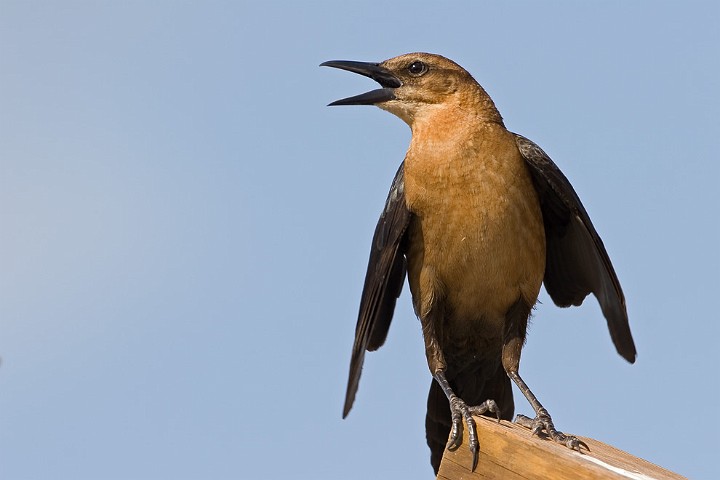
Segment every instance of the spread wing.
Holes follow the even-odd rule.
[[[597,298],[607,322],[611,337],[619,354],[632,364],[636,359],[636,351],[629,326],[624,295],[613,267],[603,244],[579,198],[567,178],[541,148],[526,138],[516,134],[517,145],[529,168],[540,200],[547,240],[547,257],[544,281],[547,292],[558,306],[580,305],[590,292]]]
[[[351,359],[349,377],[343,413],[343,417],[347,416],[352,406],[359,383],[365,352],[378,349],[385,342],[397,299],[401,292],[406,274],[405,241],[405,234],[412,215],[405,204],[404,185],[404,164],[401,164],[394,179],[383,211],[377,224],[373,238],[368,266],[362,294]]]

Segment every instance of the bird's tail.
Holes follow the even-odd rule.
[[[495,400],[501,411],[501,419],[511,420],[514,412],[514,405],[511,381],[500,364],[496,371],[489,376],[476,369],[467,369],[450,379],[450,383],[456,394],[469,406],[479,405],[488,399]],[[432,380],[428,397],[426,420],[426,439],[431,452],[431,463],[434,470],[437,475],[446,446],[452,425],[448,399],[438,384]],[[494,413],[487,413],[488,416],[494,417]]]

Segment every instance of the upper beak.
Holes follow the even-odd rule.
[[[344,105],[371,105],[382,102],[395,99],[394,89],[399,87],[403,84],[399,79],[388,70],[377,63],[335,60],[321,63],[320,66],[325,66],[342,69],[363,75],[371,78],[379,83],[383,88],[370,91],[359,95],[338,100],[329,104],[329,106]]]

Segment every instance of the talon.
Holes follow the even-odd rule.
[[[524,427],[531,429],[533,435],[539,435],[544,431],[550,439],[571,449],[580,452],[581,448],[585,448],[589,453],[590,450],[587,444],[573,435],[567,435],[557,430],[556,429],[549,414],[543,409],[534,419],[518,414],[515,419],[515,423]]]
[[[484,414],[488,412],[494,413],[499,423],[501,418],[501,414],[500,410],[498,406],[494,400],[487,400],[480,405],[471,407],[469,407],[470,413],[475,416],[479,416]]]
[[[446,447],[448,451],[455,451],[461,444],[460,442],[461,436],[451,436],[451,437]]]
[[[467,418],[468,436],[468,440],[471,451],[476,453],[478,448],[479,443],[477,439],[476,426],[474,419],[471,416]]]
[[[517,414],[513,422],[519,425],[529,429],[532,429],[533,420],[530,418],[526,416],[521,414]]]
[[[478,445],[471,445],[470,450],[471,450],[472,458],[472,465],[471,472],[474,472],[477,466],[479,457],[478,450],[479,450]]]
[[[573,450],[578,450],[576,451],[581,452],[581,448],[585,448],[589,453],[590,450],[587,444],[581,440],[573,436],[568,440],[567,446]]]
[[[461,444],[462,440],[463,428],[461,421],[463,416],[457,401],[457,396],[450,401],[451,410],[452,426],[450,437],[446,447],[448,450],[453,451],[457,449]]]
[[[495,413],[499,420],[500,415],[498,406],[494,401],[488,400],[477,406],[468,407],[463,400],[453,395],[450,399],[450,403],[452,423],[451,433],[446,448],[451,451],[455,450],[462,444],[463,430],[464,426],[462,421],[464,418],[467,430],[469,448],[472,455],[472,471],[474,472],[478,464],[479,458],[479,444],[477,436],[477,427],[472,415],[479,415],[489,412]]]
[[[469,448],[472,455],[472,467],[471,471],[475,471],[478,461],[479,441],[478,443],[476,428],[476,424],[472,416],[467,416],[468,438]]]
[[[585,448],[589,452],[590,450],[586,443],[579,439],[573,435],[567,435],[554,429],[551,423],[550,428],[552,428],[550,435],[551,439],[556,442],[564,445],[572,450],[581,451],[581,447]]]
[[[458,427],[454,420],[450,437],[447,446],[446,445],[447,450],[452,451],[456,450],[460,446],[462,437],[462,430],[458,431]]]

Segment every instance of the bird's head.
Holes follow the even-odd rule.
[[[443,108],[464,108],[473,109],[477,114],[486,109],[490,117],[499,116],[490,98],[466,70],[454,62],[440,55],[424,53],[412,53],[395,57],[379,63],[348,61],[327,61],[320,65],[351,71],[371,78],[378,82],[382,88],[370,91],[363,94],[332,102],[329,106],[342,105],[375,105],[394,114],[412,126],[415,120],[424,114]]]

